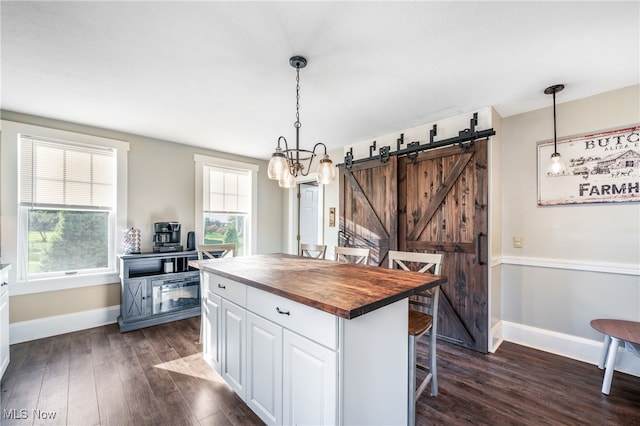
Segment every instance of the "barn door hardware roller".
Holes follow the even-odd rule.
[[[402,148],[404,141],[404,134],[401,134],[397,141],[396,151],[390,152],[390,145],[378,148],[379,155],[372,154],[376,149],[376,142],[375,140],[369,148],[369,157],[356,160],[353,159],[353,151],[352,147],[345,157],[344,163],[338,165],[349,169],[355,164],[377,159],[383,164],[389,161],[390,156],[406,156],[413,162],[417,159],[418,153],[426,150],[458,144],[463,149],[467,149],[471,148],[476,140],[487,138],[496,134],[494,128],[478,131],[476,128],[478,121],[478,113],[474,113],[470,121],[470,127],[459,131],[457,136],[437,141],[435,139],[437,132],[437,126],[435,123],[429,133],[429,142],[422,144],[418,141],[409,142],[406,147]]]

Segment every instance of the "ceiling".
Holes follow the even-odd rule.
[[[1,109],[73,122],[259,158],[269,158],[280,135],[295,141],[295,69],[289,65],[289,56],[304,55],[310,63],[301,72],[301,145],[307,148],[320,141],[334,149],[492,105],[503,118],[551,105],[552,99],[542,91],[551,84],[564,83],[567,88],[556,96],[560,103],[640,83],[640,4],[636,2],[227,2],[88,1],[64,2],[1,2]]]

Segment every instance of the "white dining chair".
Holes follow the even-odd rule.
[[[334,250],[334,260],[340,262],[345,262],[368,265],[369,263],[370,252],[370,248],[352,247],[344,247],[336,246]]]
[[[310,244],[300,243],[301,256],[306,257],[322,259],[325,259],[326,251],[327,246],[325,245]]]
[[[226,244],[215,244],[199,245],[197,246],[198,258],[199,260],[226,257],[234,257],[236,250],[236,244],[232,243]]]
[[[408,391],[409,397],[408,411],[409,415],[409,424],[415,424],[415,408],[417,399],[431,382],[431,396],[437,396],[438,389],[436,353],[436,344],[438,317],[439,285],[410,299],[408,334],[409,354],[409,387]],[[437,275],[441,273],[442,254],[408,252],[396,251],[388,251],[389,267],[393,269],[412,270],[423,273],[431,272]],[[429,332],[429,357],[427,366],[417,363],[416,346],[418,339]],[[417,369],[425,371],[426,375],[416,388]],[[428,312],[422,312],[415,309],[420,307]]]

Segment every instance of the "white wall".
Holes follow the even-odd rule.
[[[599,317],[624,318],[640,322],[640,203],[545,207],[537,207],[536,143],[553,138],[552,106],[529,113],[503,118],[490,108],[480,110],[478,130],[493,127],[497,133],[490,141],[490,243],[492,258],[490,281],[490,315],[493,338],[489,348],[494,348],[504,339],[597,364],[602,336],[588,325],[590,320]],[[640,85],[627,88],[572,102],[562,103],[562,94],[558,95],[557,124],[558,138],[640,123]],[[355,159],[368,156],[368,146],[376,139],[378,146],[389,145],[395,150],[395,141],[401,132],[405,134],[405,141],[427,141],[430,124],[345,146],[342,156],[353,146]],[[438,139],[457,135],[458,130],[468,126],[468,116],[462,115],[438,122]],[[640,376],[640,367],[635,359],[623,354],[618,368]],[[524,247],[518,250],[512,246],[512,236],[523,236]],[[337,207],[338,187],[327,187],[329,201],[334,196]],[[337,228],[326,228],[325,239],[337,238]],[[570,83],[565,90],[572,90]]]
[[[599,342],[603,336],[589,327],[590,320],[599,317],[618,318],[640,321],[640,203],[619,203],[537,207],[536,142],[553,139],[553,114],[551,106],[547,108],[502,119],[502,196],[503,200],[502,223],[502,289],[501,312],[504,338],[591,362],[596,362],[599,348],[590,348],[592,342]],[[559,138],[640,123],[640,85],[626,88],[571,102],[557,104],[557,132]],[[522,249],[512,248],[512,236],[523,236],[524,245]],[[636,361],[636,369],[630,372],[640,375],[640,364]],[[559,103],[562,99],[561,92],[557,97]],[[572,90],[568,84],[565,91]]]
[[[257,253],[269,253],[282,251],[283,235],[281,220],[283,195],[276,182],[266,179],[267,161],[241,157],[178,143],[150,138],[7,111],[2,111],[2,118],[6,120],[121,140],[129,142],[130,149],[128,159],[128,191],[127,226],[141,228],[142,240],[142,251],[152,251],[153,223],[157,221],[178,221],[182,223],[182,244],[186,245],[186,233],[194,229],[195,207],[195,171],[194,154],[230,159],[258,165],[258,194]],[[119,310],[119,283],[114,283],[90,287],[92,293],[87,297],[87,289],[73,288],[63,291],[16,295],[10,285],[11,302],[10,306],[12,329],[27,324],[32,328],[43,328],[43,324],[54,323],[56,318],[65,318],[64,323],[72,323],[83,315],[89,314],[89,320],[77,322],[89,326],[97,326],[89,312],[96,312],[101,322],[113,322]],[[57,303],[54,310],[40,308],[50,300],[65,300],[63,304]],[[6,238],[15,230],[2,228],[2,238]],[[99,312],[108,310],[108,318]],[[56,334],[53,328],[49,335]],[[3,224],[13,222],[3,220]],[[45,337],[41,334],[36,337]]]

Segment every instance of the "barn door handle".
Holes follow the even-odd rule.
[[[481,256],[482,250],[482,243],[481,238],[486,236],[487,235],[481,232],[479,232],[477,238],[477,260],[479,265],[485,265],[488,263],[484,261],[483,261]]]

